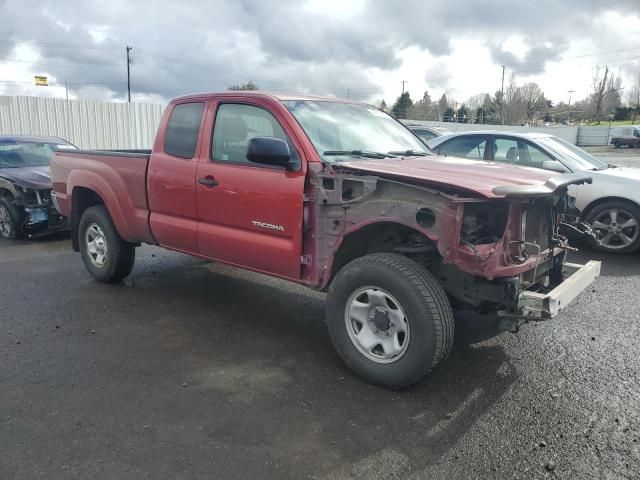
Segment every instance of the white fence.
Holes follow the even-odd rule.
[[[585,127],[580,129],[578,136],[577,143],[578,145],[585,146],[605,145],[609,143],[611,128],[607,125],[603,126]]]
[[[456,132],[461,131],[486,130],[520,132],[542,132],[551,134],[562,138],[574,144],[578,142],[578,131],[583,127],[571,126],[547,127],[528,127],[520,126],[498,125],[458,123],[431,121],[407,120],[401,120],[407,124],[417,124],[429,126],[435,126],[445,128]]]
[[[147,149],[152,148],[156,132],[165,106],[158,104],[132,103],[117,103],[82,100],[69,100],[37,97],[11,96],[0,96],[0,134],[25,134],[58,136],[66,139],[81,148],[94,149]],[[526,132],[538,131],[553,134],[577,145],[607,145],[609,138],[609,126],[587,127],[531,127],[496,125],[488,125],[412,120],[404,120],[402,122],[444,127],[454,131],[483,130],[492,130]]]
[[[62,137],[81,148],[92,149],[151,149],[154,139],[165,105],[137,103],[119,103],[79,100],[69,100],[37,97],[11,96],[0,96],[0,134],[19,134],[48,135]]]

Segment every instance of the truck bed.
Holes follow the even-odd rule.
[[[155,243],[149,225],[149,210],[146,181],[150,150],[118,150],[114,151],[104,150],[65,150],[56,152],[52,160],[52,179],[56,201],[59,209],[63,215],[71,217],[73,206],[70,201],[73,193],[74,203],[82,199],[82,191],[73,191],[78,186],[91,189],[100,197],[103,203],[119,207],[110,213],[118,231],[125,240],[136,243]]]

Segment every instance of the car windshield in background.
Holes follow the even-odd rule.
[[[53,154],[56,149],[74,149],[73,145],[64,144],[42,143],[28,142],[30,143],[0,143],[0,168],[16,168],[42,166],[49,166]]]
[[[375,108],[364,105],[338,102],[314,101],[296,101],[283,102],[305,131],[319,154],[326,160],[332,162],[354,157],[367,158],[381,158],[397,155],[430,155],[428,148],[405,127],[390,116]]]
[[[606,169],[608,165],[584,150],[558,137],[545,137],[537,139],[537,141],[553,151],[565,160],[571,170],[601,170]]]

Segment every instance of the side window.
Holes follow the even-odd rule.
[[[252,164],[245,158],[249,140],[256,137],[275,137],[287,142],[291,153],[291,159],[294,164],[299,165],[300,159],[292,143],[278,122],[271,113],[261,108],[249,105],[237,104],[221,104],[218,109],[216,116],[213,133],[212,150],[211,154],[213,161],[246,164]]]
[[[525,165],[537,168],[543,168],[543,161],[554,160],[551,156],[542,150],[538,147],[529,142],[524,143],[526,154],[526,161]]]
[[[515,164],[521,164],[520,151],[517,139],[507,138],[495,138],[494,143],[494,154],[493,159],[499,162]]]
[[[454,138],[446,142],[440,146],[439,151],[441,155],[467,158],[472,159],[483,159],[486,145],[486,137],[478,135],[474,135],[472,136],[463,136]]]
[[[199,103],[188,103],[176,105],[173,109],[166,128],[164,143],[164,150],[167,154],[178,157],[188,159],[193,158],[196,150],[199,130],[205,103]]]
[[[426,130],[415,130],[416,135],[420,138],[425,141],[429,141],[437,136],[433,133]]]

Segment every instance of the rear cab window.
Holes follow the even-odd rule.
[[[164,152],[169,155],[176,157],[187,159],[193,158],[196,152],[198,137],[204,109],[204,102],[177,104],[172,111],[165,131],[164,146]]]

